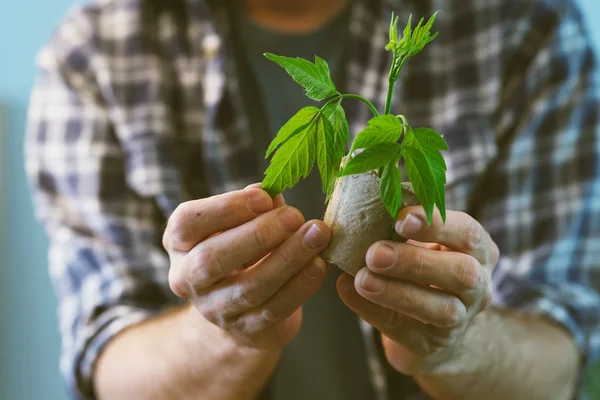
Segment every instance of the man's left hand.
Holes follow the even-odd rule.
[[[428,226],[422,207],[407,207],[400,212],[396,226],[396,233],[409,240],[405,243],[394,241],[377,242],[370,248],[366,258],[367,267],[360,270],[353,282],[351,275],[343,274],[338,281],[338,291],[345,304],[382,333],[382,339],[388,361],[401,373],[414,376],[441,373],[459,368],[461,356],[464,352],[465,338],[473,328],[475,316],[487,308],[492,298],[492,271],[499,258],[499,249],[484,228],[473,218],[462,212],[448,211],[445,225],[436,209],[432,224]]]

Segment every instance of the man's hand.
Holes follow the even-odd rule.
[[[296,209],[285,206],[282,196],[271,199],[268,194],[254,186],[245,189],[208,198],[184,203],[177,208],[169,220],[163,241],[171,260],[169,279],[171,289],[180,297],[190,300],[206,319],[221,328],[241,345],[255,348],[279,350],[297,334],[301,321],[301,305],[314,294],[324,281],[327,265],[319,256],[330,240],[329,228],[321,221],[310,221],[305,224],[302,214]]]
[[[499,258],[499,250],[488,234],[479,223],[465,213],[448,211],[446,224],[442,224],[439,213],[435,213],[432,225],[427,225],[422,207],[408,207],[400,212],[396,226],[397,233],[410,241],[406,243],[391,241],[378,242],[370,248],[366,258],[367,267],[358,272],[353,284],[351,276],[345,274],[338,280],[338,290],[343,301],[365,320],[382,332],[383,343],[388,360],[401,374],[416,375],[439,373],[457,368],[470,368],[460,365],[461,347],[476,315],[487,307],[492,297],[491,273]]]
[[[301,320],[301,305],[320,287],[326,275],[326,264],[318,255],[328,244],[330,236],[327,226],[319,221],[304,222],[304,218],[295,208],[286,207],[281,195],[272,200],[267,193],[253,185],[243,190],[181,204],[169,219],[162,242],[170,257],[169,285],[174,292],[192,303],[169,310],[125,330],[115,337],[103,351],[96,364],[94,383],[99,399],[191,399],[230,400],[255,399],[262,390],[277,364],[283,346],[292,339],[299,329]]]

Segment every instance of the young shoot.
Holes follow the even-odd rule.
[[[391,108],[394,86],[405,63],[423,50],[426,45],[435,39],[438,33],[430,34],[437,12],[425,24],[423,17],[413,30],[410,17],[402,33],[398,35],[398,17],[392,16],[386,50],[392,51],[392,61],[389,72],[387,99],[382,114],[367,98],[354,94],[343,94],[338,91],[330,75],[329,67],[324,60],[316,56],[314,63],[304,59],[284,57],[268,53],[264,55],[285,69],[292,79],[304,88],[308,98],[325,104],[320,108],[309,106],[301,109],[283,125],[267,150],[265,158],[272,156],[261,187],[273,196],[295,185],[309,174],[316,161],[322,182],[322,189],[328,201],[334,190],[337,178],[353,174],[374,173],[378,175],[380,184],[380,198],[394,220],[402,201],[402,173],[397,164],[403,161],[407,177],[411,184],[419,201],[424,208],[429,225],[431,223],[434,206],[438,208],[444,222],[446,217],[444,187],[446,180],[446,164],[440,151],[449,150],[443,137],[432,129],[411,127],[404,115],[391,115]],[[352,142],[348,154],[346,150],[351,139],[347,120],[341,103],[348,99],[360,100],[372,111],[373,117]]]

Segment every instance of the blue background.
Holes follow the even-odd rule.
[[[65,398],[58,372],[58,359],[59,343],[55,315],[55,300],[48,277],[46,261],[47,240],[32,215],[32,208],[23,168],[22,143],[28,97],[34,76],[34,55],[46,40],[56,25],[76,1],[70,0],[28,0],[20,1],[0,0],[0,105],[4,110],[0,115],[0,334],[0,400],[60,400]],[[580,0],[588,15],[588,25],[593,31],[596,43],[600,43],[600,0]]]

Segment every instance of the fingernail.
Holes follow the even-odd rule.
[[[314,250],[326,244],[326,238],[321,229],[317,224],[313,224],[304,235],[303,238],[303,243],[305,247],[309,250]]]
[[[397,257],[396,251],[392,248],[384,243],[378,242],[375,246],[373,253],[372,260],[374,267],[383,269],[388,268],[392,266],[396,263]]]
[[[278,218],[282,226],[286,231],[290,232],[294,232],[300,227],[303,222],[300,213],[292,208],[285,208],[278,214]]]
[[[253,213],[258,215],[267,212],[270,208],[271,202],[267,193],[263,191],[256,191],[256,193],[252,195],[248,201],[248,209]]]
[[[322,274],[324,269],[323,265],[319,262],[315,260],[307,267],[304,270],[305,275],[310,279],[314,279]]]
[[[358,273],[363,275],[359,277],[360,279],[360,284],[362,288],[366,291],[373,293],[378,293],[382,292],[385,288],[385,284],[380,279],[373,277],[371,273],[369,273],[365,267]]]
[[[422,226],[422,222],[419,218],[414,216],[410,214],[406,214],[408,215],[402,220],[397,221],[395,227],[396,232],[400,235],[405,237],[416,234],[421,230]]]

